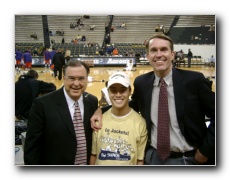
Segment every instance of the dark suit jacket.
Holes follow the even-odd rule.
[[[42,81],[35,79],[31,76],[27,75],[21,75],[18,80],[15,84],[15,116],[19,118],[20,120],[20,117],[26,119],[28,119],[28,117],[33,100],[41,94],[48,93],[56,90],[56,86],[52,83],[50,83]]]
[[[24,151],[24,161],[26,165],[74,165],[76,150],[76,137],[73,125],[72,120],[64,93],[63,88],[60,89],[47,95],[44,95],[34,100],[29,117]],[[88,165],[91,152],[92,140],[92,131],[90,123],[90,119],[93,114],[98,107],[98,99],[94,96],[85,92],[83,95],[84,109],[84,125],[86,137],[87,145],[87,161]]]
[[[176,113],[179,126],[182,133],[186,140],[189,144],[198,148],[202,154],[209,158],[213,158],[215,154],[215,93],[211,91],[210,84],[203,74],[198,72],[188,71],[183,70],[179,69],[173,69],[172,75],[173,81],[174,93],[175,99]],[[151,128],[152,124],[150,111],[153,87],[153,85],[155,78],[154,72],[150,72],[136,78],[134,82],[134,91],[130,102],[130,106],[140,113],[145,119],[147,124],[148,134],[148,144],[150,143],[151,137]],[[211,119],[211,124],[207,129],[205,122],[205,115]]]

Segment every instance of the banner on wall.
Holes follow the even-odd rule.
[[[71,60],[79,60],[83,61],[92,60],[94,61],[94,66],[124,66],[126,65],[128,61],[132,60],[132,61],[135,67],[136,61],[135,57],[71,57]],[[32,57],[32,64],[33,66],[37,66],[44,65],[44,58],[42,57]]]

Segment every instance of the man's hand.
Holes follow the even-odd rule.
[[[199,164],[203,164],[207,162],[208,158],[202,154],[201,153],[198,148],[195,155],[195,159]]]
[[[99,107],[94,113],[90,120],[91,122],[91,128],[96,131],[100,130],[102,126],[102,111]]]

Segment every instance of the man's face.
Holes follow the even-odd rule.
[[[146,56],[153,68],[155,72],[159,77],[163,77],[167,75],[170,71],[172,68],[172,61],[174,58],[174,52],[171,50],[169,41],[163,39],[155,38],[149,41],[149,52]]]
[[[81,67],[67,67],[66,69],[66,73],[64,77],[64,86],[67,93],[72,99],[76,101],[77,100],[79,99],[82,93],[86,90],[88,82],[88,76],[86,70],[84,66],[79,66]]]

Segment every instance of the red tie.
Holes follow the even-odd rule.
[[[164,160],[169,156],[170,152],[170,144],[169,125],[169,120],[170,120],[168,108],[168,98],[167,89],[167,85],[164,80],[165,79],[160,79],[160,91],[159,95],[158,114],[158,119],[157,138],[157,151],[160,157]]]
[[[73,123],[75,131],[77,144],[77,147],[75,161],[75,165],[86,165],[87,163],[87,152],[86,141],[84,127],[81,115],[80,109],[78,105],[78,102],[75,102],[75,110],[74,114]]]

